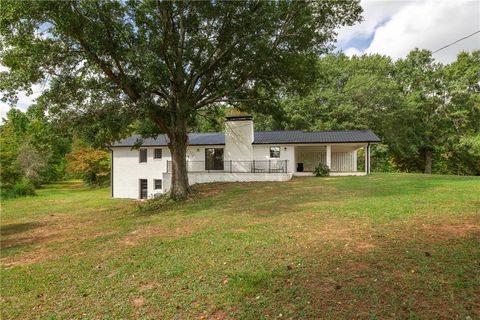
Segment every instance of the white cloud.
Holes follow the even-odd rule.
[[[3,119],[6,118],[6,115],[8,111],[9,111],[11,107],[6,104],[2,102],[0,102],[0,124],[3,123]]]
[[[368,38],[374,33],[376,28],[383,23],[384,23],[394,14],[404,7],[409,5],[412,1],[388,1],[362,0],[361,5],[364,11],[362,12],[363,21],[352,26],[342,28],[339,30],[337,39],[339,47],[344,47],[350,41],[355,38]]]
[[[352,57],[354,55],[361,56],[363,52],[362,51],[358,49],[353,47],[350,47],[343,51],[348,57]]]
[[[15,107],[23,111],[26,111],[30,105],[34,104],[36,99],[40,96],[45,88],[45,86],[40,84],[32,86],[33,95],[27,95],[24,91],[18,92],[18,100]],[[4,102],[0,102],[0,120],[6,117],[7,112],[11,109],[11,106]]]
[[[364,9],[365,21],[357,26],[351,27],[351,30],[342,30],[339,34],[339,45],[345,45],[349,53],[355,52],[347,44],[358,38],[371,36],[372,40],[368,47],[362,52],[367,53],[378,53],[388,55],[395,59],[403,57],[416,47],[433,51],[459,39],[480,29],[480,1],[467,1],[463,0],[451,1],[440,1],[430,0],[410,2],[372,1],[365,0],[361,2]],[[448,63],[454,60],[460,51],[470,51],[480,49],[480,33],[437,53],[433,56],[440,62]],[[379,26],[382,21],[385,22]]]

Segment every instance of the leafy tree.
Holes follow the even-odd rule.
[[[367,55],[349,58],[342,54],[331,54],[319,59],[317,67],[316,77],[311,86],[311,91],[306,95],[287,94],[280,104],[281,116],[269,117],[260,124],[271,130],[279,124],[280,128],[310,130],[337,130],[371,128],[382,138],[383,144],[374,147],[372,154],[375,169],[385,171],[414,171],[467,174],[478,174],[479,162],[476,145],[480,131],[479,93],[480,73],[479,52],[465,53],[460,54],[455,62],[446,66],[435,63],[430,52],[423,50],[414,50],[404,59],[393,62],[390,58],[378,55]]]
[[[25,177],[26,178],[35,185],[38,186],[41,184],[42,180],[41,173],[45,168],[47,163],[45,158],[36,148],[29,144],[23,144],[18,151],[17,161],[19,165],[22,170]]]
[[[26,113],[14,108],[8,112],[3,124],[0,127],[1,168],[0,175],[0,182],[3,190],[19,190],[23,194],[23,186],[28,186],[29,190],[33,186],[63,178],[66,162],[64,158],[65,154],[70,150],[71,140],[69,133],[61,132],[57,130],[56,126],[45,117],[44,113],[38,110],[37,106],[31,106]],[[19,188],[14,188],[15,184],[20,184]],[[32,193],[28,190],[24,193]],[[13,191],[9,193],[16,194]]]
[[[11,70],[2,74],[0,85],[12,101],[18,89],[29,89],[32,84],[48,79],[49,87],[39,101],[49,107],[50,114],[59,114],[78,125],[87,124],[94,136],[109,141],[119,137],[121,132],[135,121],[146,123],[138,126],[148,129],[141,133],[146,136],[163,132],[167,134],[172,155],[172,195],[176,198],[183,198],[190,192],[186,170],[186,156],[187,134],[199,111],[209,113],[212,108],[223,102],[233,103],[249,101],[251,108],[261,108],[261,99],[274,97],[275,91],[287,82],[304,82],[319,54],[327,52],[339,26],[352,24],[360,19],[361,8],[358,1],[322,1],[308,2],[286,1],[255,1],[241,2],[219,1],[198,2],[136,1],[92,1],[22,2],[4,0],[0,14],[2,42],[1,63]]]
[[[84,144],[77,142],[72,152],[66,155],[68,163],[67,169],[72,172],[81,176],[87,184],[99,186],[105,181],[106,181],[110,173],[110,156],[108,152],[101,150],[95,149]]]
[[[418,159],[418,167],[423,168],[424,173],[432,173],[432,166],[433,154],[436,148],[442,143],[445,136],[443,135],[444,125],[441,124],[445,119],[446,101],[446,97],[443,93],[444,82],[442,78],[442,65],[434,61],[430,51],[415,49],[409,53],[405,59],[400,59],[396,64],[395,77],[400,86],[405,100],[407,111],[410,121],[410,130],[411,134],[405,146],[420,156]]]
[[[65,156],[71,150],[73,130],[57,123],[48,118],[45,113],[43,108],[39,105],[31,105],[25,114],[29,120],[26,130],[26,135],[24,143],[33,146],[37,152],[43,155],[45,162],[44,168],[41,172],[41,182],[44,183],[64,179],[66,163]]]
[[[281,103],[284,113],[282,117],[282,127],[287,129],[316,130],[372,129],[382,138],[385,144],[374,149],[372,155],[374,159],[373,163],[382,170],[391,170],[395,159],[390,146],[395,147],[399,133],[405,122],[397,117],[403,106],[403,100],[398,85],[392,77],[394,65],[390,58],[378,55],[367,55],[349,58],[342,54],[332,54],[319,59],[317,67],[317,79],[313,82],[310,92],[303,96],[290,96]]]
[[[445,142],[441,149],[442,157],[445,161],[446,165],[444,172],[453,172],[459,174],[480,174],[480,51],[475,51],[471,53],[464,52],[459,54],[456,61],[445,67],[444,72],[444,80],[446,85],[447,105],[444,129],[443,133],[446,137]]]
[[[10,123],[6,123],[0,127],[1,128],[0,135],[0,155],[1,153],[0,162],[0,188],[2,191],[6,190],[11,189],[16,182],[22,177],[22,171],[17,161],[18,151],[19,146],[14,134],[14,128]]]

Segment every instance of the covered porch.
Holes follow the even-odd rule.
[[[342,143],[340,144],[330,144],[320,145],[316,144],[308,145],[295,145],[295,168],[294,175],[299,176],[305,176],[312,175],[315,168],[318,164],[322,163],[330,167],[330,176],[365,175],[370,173],[370,143],[356,143],[354,144]]]

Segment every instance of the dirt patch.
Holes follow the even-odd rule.
[[[230,183],[204,183],[200,184],[197,184],[193,186],[193,191],[194,191],[190,198],[186,202],[191,202],[196,201],[202,198],[206,198],[214,196],[221,193],[225,191],[225,189],[230,187],[233,185]]]
[[[127,236],[128,237],[122,238],[124,239],[119,240],[119,243],[127,246],[135,246],[137,243],[132,238]]]
[[[480,224],[472,224],[467,223],[463,224],[422,224],[421,228],[425,232],[430,234],[436,238],[443,238],[447,239],[456,238],[461,238],[473,233],[480,233]]]
[[[21,265],[28,265],[41,262],[56,257],[56,255],[47,251],[44,247],[39,249],[32,252],[25,253],[18,256],[6,257],[1,259],[1,263],[0,263],[2,267],[7,268],[16,266]]]
[[[373,244],[368,242],[362,241],[358,241],[353,243],[352,243],[348,246],[351,250],[356,251],[370,251],[376,248],[376,245]]]
[[[132,304],[135,308],[139,308],[143,306],[144,305],[146,300],[145,299],[145,298],[141,296],[142,297],[138,297],[134,299],[133,298]]]
[[[187,236],[202,230],[210,225],[210,219],[199,218],[193,221],[192,220],[188,221],[178,222],[183,225],[173,228],[169,228],[168,226],[156,225],[151,225],[142,227],[132,232],[125,237],[119,240],[119,243],[126,246],[134,246],[138,244],[142,241],[149,238],[161,238],[167,240],[171,240]]]
[[[220,309],[216,311],[212,314],[212,315],[210,319],[219,320],[227,319],[228,315],[224,310]]]
[[[361,272],[370,268],[370,265],[364,262],[356,262],[348,265],[346,268],[355,274]]]
[[[3,257],[0,262],[3,267],[10,267],[20,265],[26,265],[41,262],[58,256],[61,251],[57,249],[53,252],[46,247],[52,243],[61,243],[66,246],[71,246],[83,240],[97,238],[95,237],[106,235],[106,233],[90,229],[94,221],[78,222],[73,222],[55,217],[41,220],[40,227],[36,228],[20,233],[16,233],[1,237],[0,243],[3,250],[10,249],[14,250],[18,247],[27,246],[33,246],[21,252]]]

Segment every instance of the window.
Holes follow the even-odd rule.
[[[162,159],[162,150],[163,149],[158,148],[154,149],[154,159]]]
[[[154,189],[157,190],[161,190],[162,188],[162,180],[160,179],[155,179],[154,182]]]
[[[280,147],[270,147],[270,158],[280,158]]]
[[[142,163],[147,162],[147,149],[140,149],[139,152],[139,162]]]
[[[206,148],[205,151],[205,170],[224,170],[224,152],[223,148]]]

